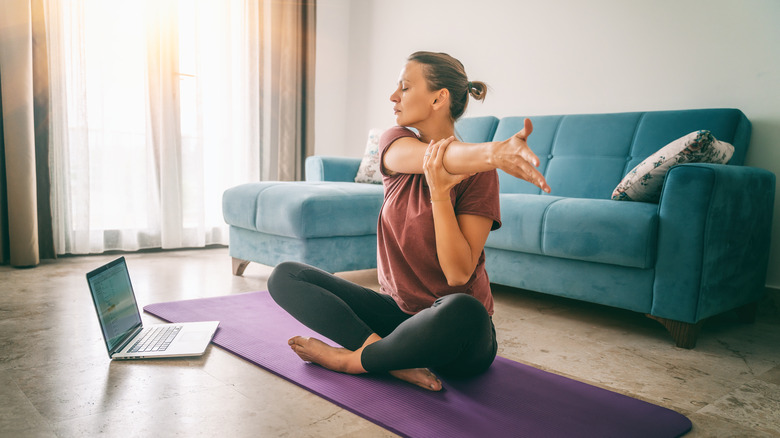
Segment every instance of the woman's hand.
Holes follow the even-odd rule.
[[[490,155],[491,162],[498,168],[516,177],[527,181],[539,187],[548,194],[551,190],[544,177],[536,168],[540,163],[538,158],[529,147],[527,143],[527,139],[533,131],[533,127],[530,119],[525,119],[523,129],[505,141],[495,143]]]
[[[448,146],[455,140],[452,136],[437,142],[431,141],[426,150],[423,160],[423,171],[430,190],[431,201],[434,202],[445,200],[450,202],[450,192],[453,187],[472,175],[454,175],[448,172],[444,166],[444,154]]]

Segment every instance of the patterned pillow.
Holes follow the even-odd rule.
[[[365,183],[382,184],[382,176],[380,171],[378,150],[379,140],[384,131],[377,129],[370,129],[368,139],[363,157],[354,181],[358,183]]]
[[[643,161],[627,174],[612,193],[612,200],[624,200],[656,203],[660,201],[661,190],[666,173],[672,166],[692,162],[701,162],[721,164],[727,163],[733,154],[734,148],[731,144],[719,141],[714,138],[710,131],[700,130],[689,134],[670,143]]]

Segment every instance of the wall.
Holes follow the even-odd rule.
[[[780,28],[775,22],[780,18],[780,2],[773,0],[660,0],[656,1],[624,0],[467,1],[463,0],[319,0],[318,5],[318,37],[316,153],[326,155],[361,156],[368,129],[393,125],[390,97],[406,56],[417,50],[445,51],[462,60],[471,79],[486,81],[491,88],[485,103],[473,103],[467,114],[502,116],[722,107],[739,107],[753,123],[753,137],[746,163],[780,174]],[[780,287],[780,192],[776,199],[768,286]]]

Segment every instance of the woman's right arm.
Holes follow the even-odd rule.
[[[516,177],[530,182],[536,185],[546,192],[550,193],[550,188],[543,176],[536,168],[539,164],[539,160],[527,144],[527,139],[533,129],[530,119],[526,119],[524,129],[520,131],[505,141],[472,144],[453,141],[445,151],[444,166],[447,171],[452,174],[472,174],[496,169],[500,169]],[[419,174],[423,173],[423,158],[428,145],[413,137],[403,137],[394,141],[385,152],[382,165],[387,173],[396,173]]]

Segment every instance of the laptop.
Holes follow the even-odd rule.
[[[203,355],[219,325],[218,321],[197,322],[166,324],[143,325],[124,256],[115,260],[88,273],[87,279],[104,339],[111,359],[137,359],[197,356]]]

